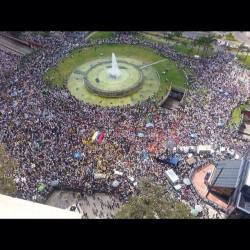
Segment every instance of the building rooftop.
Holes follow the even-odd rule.
[[[242,161],[240,160],[224,160],[226,161],[221,161],[217,164],[212,176],[211,177],[211,186],[216,187],[235,188],[236,188],[239,180],[241,164]]]

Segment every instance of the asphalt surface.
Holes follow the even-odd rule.
[[[236,39],[240,41],[241,43],[245,43],[245,45],[250,47],[250,32],[233,32]]]

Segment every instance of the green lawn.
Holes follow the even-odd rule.
[[[0,192],[1,194],[10,195],[16,192],[15,184],[11,174],[16,170],[16,162],[12,159],[10,158],[5,149],[3,144],[0,144]],[[12,173],[10,174],[7,173]]]
[[[247,58],[245,54],[240,54],[240,52],[237,56],[237,57],[243,66],[247,68],[248,69],[250,69],[250,55],[247,56]]]
[[[238,107],[233,110],[231,120],[229,124],[230,127],[238,126],[240,122],[241,116],[242,107],[240,107],[242,106]]]
[[[44,80],[51,86],[56,87],[60,87],[64,86],[67,82],[68,78],[74,69],[85,63],[94,59],[105,57],[111,57],[112,52],[119,56],[124,56],[136,59],[142,61],[146,64],[148,64],[164,59],[164,58],[156,54],[152,49],[139,46],[123,45],[102,45],[94,48],[83,48],[74,50],[72,53],[63,59],[54,67],[50,68],[44,76]],[[185,84],[185,77],[183,72],[177,69],[176,65],[170,60],[166,59],[167,60],[153,66],[158,72],[160,76],[161,84],[166,88],[166,77],[161,73],[168,68],[168,72],[166,74],[168,79],[167,82],[180,87],[187,87]]]
[[[237,127],[240,123],[241,118],[241,114],[244,110],[244,109],[250,105],[250,101],[249,101],[245,103],[240,105],[233,110],[230,122],[229,123],[229,127],[232,128],[236,126]]]
[[[174,49],[178,52],[183,53],[181,54],[186,54],[190,55],[193,54],[191,48],[190,48],[182,43],[176,43],[171,47]]]
[[[231,41],[237,41],[231,31],[230,33],[229,33],[224,36],[226,40]]]
[[[97,32],[92,32],[88,37],[89,40],[93,40],[102,39],[110,38],[114,36],[113,32],[107,32],[95,31]]]

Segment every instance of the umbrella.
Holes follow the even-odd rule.
[[[144,133],[141,133],[141,132],[137,134],[139,138],[140,136],[140,138],[144,137]]]
[[[81,153],[78,151],[74,153],[74,157],[75,159],[79,159],[81,157]]]
[[[239,154],[235,154],[235,158],[236,160],[240,158]]]
[[[59,185],[59,180],[53,180],[55,181],[51,181],[50,185],[53,187],[55,187]]]
[[[198,216],[198,211],[193,208],[191,210],[191,214],[195,216]]]
[[[144,149],[141,153],[141,158],[142,156],[143,160],[147,160],[149,158],[148,154]]]
[[[201,210],[203,210],[201,205],[195,205],[195,210],[199,213],[203,211]]]
[[[189,136],[193,139],[197,139],[198,135],[197,137],[197,134],[193,133]]]
[[[45,191],[44,190],[46,186],[46,185],[42,183],[42,184],[39,185],[37,189],[38,193],[39,192]]]
[[[116,188],[117,187],[118,187],[120,183],[116,180],[115,179],[112,183],[112,187]]]
[[[178,156],[174,156],[170,158],[170,164],[174,166],[177,166],[179,161],[180,160],[176,157]]]
[[[223,128],[225,124],[223,122],[219,122],[218,125],[218,127]]]
[[[180,190],[182,186],[179,184],[178,184],[174,186],[174,188],[176,191]]]
[[[167,143],[167,145],[166,143],[167,148],[173,149],[173,148],[175,145],[173,141],[173,140],[170,139]]]
[[[225,147],[220,147],[220,152],[223,152],[227,149]]]
[[[135,178],[131,176],[128,176],[128,179],[132,182],[136,181],[135,180]]]
[[[123,174],[124,173],[119,171],[115,170],[114,169],[114,174],[122,176]]]
[[[188,186],[191,185],[191,182],[189,178],[184,178],[183,181],[184,184]]]
[[[12,98],[13,97],[17,96],[17,91],[14,90],[11,94]]]
[[[236,155],[235,154],[235,150],[231,149],[227,149],[227,153],[231,155],[232,156]]]
[[[150,122],[146,124],[146,128],[154,128],[154,124],[151,122]]]

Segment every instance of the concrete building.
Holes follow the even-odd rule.
[[[213,193],[219,196],[227,202],[228,206],[227,210],[227,214],[231,217],[250,218],[250,153],[240,160],[233,160],[221,161],[217,163],[208,181],[208,186],[209,192]]]
[[[9,196],[3,195],[0,194],[0,219],[79,219],[83,216],[80,213],[54,207],[21,199],[15,198]]]

